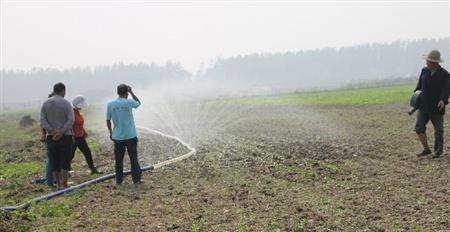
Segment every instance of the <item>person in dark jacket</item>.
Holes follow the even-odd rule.
[[[439,158],[443,153],[444,119],[445,107],[448,103],[449,93],[450,76],[448,72],[438,64],[443,62],[439,51],[433,50],[428,55],[424,55],[424,59],[426,60],[426,66],[422,69],[417,86],[414,91],[421,90],[421,103],[418,111],[416,124],[415,126],[415,130],[421,143],[423,146],[423,151],[417,155],[421,157],[429,155],[432,153],[427,141],[426,130],[426,126],[429,121],[433,123],[435,137],[433,158]]]

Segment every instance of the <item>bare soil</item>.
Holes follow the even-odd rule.
[[[39,216],[34,220],[20,218],[15,215],[3,215],[9,222],[1,224],[5,229],[18,229],[12,222],[23,222],[31,230],[67,229],[79,231],[296,231],[450,231],[450,156],[446,154],[439,159],[417,158],[414,154],[421,151],[413,131],[414,117],[408,117],[401,105],[357,106],[261,106],[246,110],[247,116],[227,129],[197,146],[198,153],[192,158],[143,175],[144,184],[136,186],[127,181],[123,186],[116,186],[111,180],[83,191],[58,198],[45,207],[51,208],[58,204],[72,205],[68,214],[52,216]],[[140,154],[147,163],[155,163],[161,160],[183,154],[185,150],[176,143],[157,137],[140,133]],[[102,151],[106,154],[97,156],[97,162],[102,163],[105,171],[113,170],[110,143],[104,141]],[[450,133],[450,117],[446,116],[446,135]],[[432,145],[432,128],[428,128]],[[14,194],[8,197],[20,197]]]

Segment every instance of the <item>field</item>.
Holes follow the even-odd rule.
[[[406,114],[408,98],[413,86],[396,86],[381,88],[290,94],[262,97],[223,100],[220,104],[227,104],[227,118],[240,117],[223,130],[195,146],[199,152],[192,158],[143,175],[146,184],[135,186],[129,182],[118,187],[111,181],[70,193],[54,200],[34,205],[28,211],[0,212],[0,231],[68,231],[256,231],[450,231],[450,155],[445,155],[439,159],[418,158],[414,155],[421,150],[413,131],[414,117]],[[32,184],[32,180],[43,173],[44,148],[37,140],[38,128],[19,129],[18,122],[22,112],[1,115],[0,156],[0,205],[16,204],[51,191],[46,185]],[[157,136],[141,134],[140,156],[149,158],[148,162],[155,163],[169,156],[181,155],[185,151],[172,142]],[[103,172],[113,171],[111,145],[101,132],[92,131],[89,141],[95,152],[95,161]],[[70,180],[76,183],[91,178],[81,155],[77,154],[75,162],[75,176]],[[447,115],[445,121],[446,134],[450,133],[450,119]]]
[[[400,86],[395,86],[372,88],[351,89],[328,91],[309,92],[299,93],[289,93],[272,96],[242,98],[227,100],[228,103],[245,104],[262,104],[285,105],[291,104],[322,105],[366,105],[387,104],[391,104],[401,102],[407,102],[411,95],[414,86],[410,85],[398,85]]]

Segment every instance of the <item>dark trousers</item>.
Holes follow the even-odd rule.
[[[415,127],[415,131],[420,134],[426,132],[426,126],[429,121],[431,121],[434,128],[434,134],[435,138],[434,143],[434,148],[435,152],[439,152],[441,153],[443,152],[444,130],[444,115],[442,114],[433,114],[427,113],[422,110],[419,110],[417,115],[417,119]]]
[[[53,171],[52,173],[53,168],[51,162],[50,154],[48,150],[47,152],[47,156],[46,165],[45,174],[46,184],[48,185],[52,185],[54,184]]]
[[[57,141],[53,140],[51,136],[47,136],[46,145],[47,143],[48,155],[49,161],[51,165],[52,172],[64,170],[70,170],[70,160],[73,138],[71,135],[64,135]]]
[[[132,177],[134,183],[140,182],[141,178],[141,169],[138,161],[137,146],[138,141],[136,136],[135,138],[127,140],[114,140],[115,167],[116,177],[116,183],[120,185],[123,181],[123,162],[125,151],[128,151],[128,155],[130,160]]]
[[[95,167],[94,165],[91,151],[87,143],[85,138],[75,138],[75,139],[74,143],[72,147],[72,151],[70,159],[70,163],[71,163],[75,155],[76,149],[78,148],[82,153],[83,154],[88,165],[91,170],[95,169]]]

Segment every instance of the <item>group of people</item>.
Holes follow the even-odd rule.
[[[83,108],[87,107],[86,99],[82,96],[78,96],[73,99],[72,104],[65,99],[66,91],[66,86],[62,83],[58,83],[53,86],[53,91],[49,96],[48,100],[44,102],[41,109],[40,118],[42,129],[41,141],[45,142],[47,149],[47,153],[46,174],[45,183],[53,187],[56,182],[57,189],[63,189],[68,187],[69,172],[73,169],[71,163],[78,148],[83,154],[92,174],[100,173],[94,164],[91,151],[86,140],[88,135],[84,127],[84,118],[81,112]],[[120,185],[123,181],[123,161],[126,150],[130,158],[132,175],[134,183],[141,183],[141,169],[138,161],[137,144],[137,135],[132,110],[140,106],[141,102],[133,92],[131,87],[124,84],[117,86],[117,91],[119,98],[108,103],[107,110],[107,126],[110,134],[110,138],[114,143],[116,183]],[[128,95],[132,95],[132,99],[128,99]]]
[[[80,111],[87,106],[86,100],[81,96],[76,97],[71,103],[65,99],[66,89],[63,83],[54,84],[53,92],[47,101],[42,105],[41,114],[41,124],[43,131],[42,140],[46,143],[48,151],[48,160],[46,170],[47,183],[52,185],[56,182],[58,189],[68,188],[68,173],[71,169],[71,163],[77,148],[81,150],[92,173],[99,173],[93,162],[92,155],[86,140],[87,134],[84,128],[84,119]],[[439,65],[442,61],[439,51],[435,50],[424,56],[427,65],[422,70],[415,91],[420,91],[420,102],[407,113],[411,114],[418,110],[415,131],[423,147],[423,151],[417,155],[421,157],[433,154],[427,142],[426,129],[427,122],[431,121],[434,127],[434,137],[435,137],[433,158],[439,158],[443,153],[444,115],[450,92],[450,74]],[[117,87],[118,98],[108,103],[107,107],[106,122],[110,137],[114,144],[116,183],[120,185],[123,181],[123,161],[126,150],[130,159],[133,183],[141,183],[141,169],[139,164],[137,146],[138,140],[132,110],[140,106],[141,102],[128,85],[122,84]],[[131,95],[132,99],[127,99]]]

